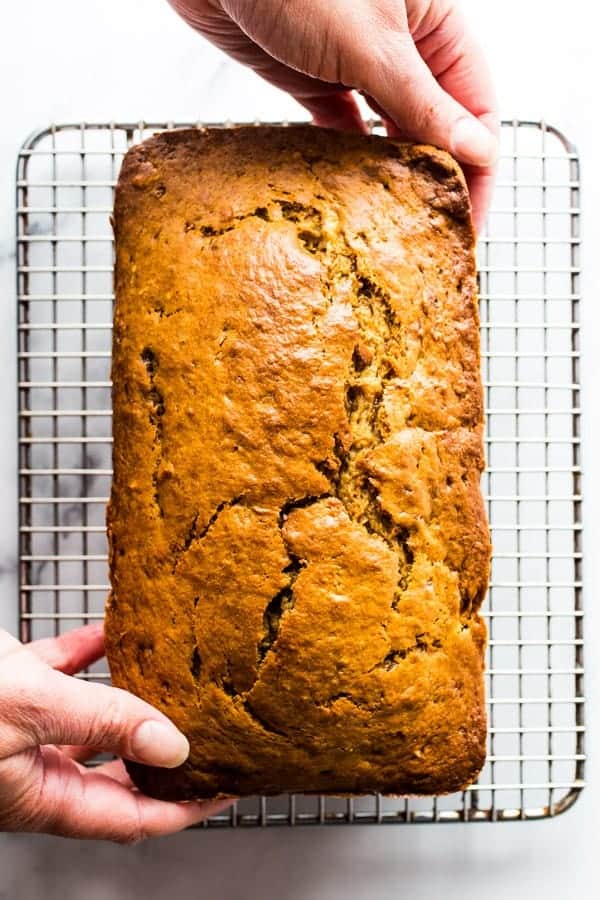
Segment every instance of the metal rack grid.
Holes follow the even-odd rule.
[[[494,545],[491,587],[486,607],[490,638],[488,651],[489,759],[477,785],[451,797],[419,799],[303,797],[257,798],[240,801],[231,811],[209,820],[210,825],[254,825],[324,823],[403,823],[532,819],[556,815],[572,805],[583,786],[584,757],[579,389],[579,173],[576,149],[556,129],[539,122],[503,122],[501,163],[495,203],[479,243],[482,357],[487,413],[487,470],[483,478]],[[19,154],[17,180],[17,228],[21,638],[27,642],[102,617],[108,580],[104,512],[111,474],[110,346],[112,311],[112,235],[109,223],[113,188],[123,154],[130,145],[174,123],[88,124],[52,126],[29,137]],[[80,677],[106,680],[105,663],[99,663]]]

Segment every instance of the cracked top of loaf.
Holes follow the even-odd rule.
[[[114,479],[108,514],[112,589],[107,608],[106,643],[113,680],[163,710],[189,738],[192,754],[181,768],[168,771],[130,765],[134,781],[148,794],[169,799],[285,792],[426,794],[456,791],[474,780],[484,761],[486,737],[483,680],[484,626],[478,612],[488,581],[489,537],[479,484],[482,465],[482,402],[473,232],[465,181],[455,161],[437,149],[301,126],[177,131],[159,135],[130,150],[123,163],[115,200],[116,272],[113,367]]]

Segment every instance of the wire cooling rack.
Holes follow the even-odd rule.
[[[562,134],[542,122],[503,122],[501,163],[495,203],[479,245],[482,357],[487,413],[487,470],[483,479],[494,546],[491,586],[485,609],[489,625],[487,680],[489,712],[489,757],[478,783],[464,792],[442,798],[417,799],[304,797],[258,798],[240,801],[231,811],[209,820],[209,825],[256,825],[322,823],[400,823],[532,819],[556,815],[572,805],[583,786],[584,756],[579,388],[579,171],[576,150]],[[174,123],[88,124],[52,126],[29,137],[19,154],[17,182],[18,352],[20,525],[20,622],[23,641],[48,636],[102,616],[108,581],[104,516],[111,475],[111,414],[110,379],[113,245],[109,222],[114,184],[124,152],[132,144]],[[96,680],[109,678],[103,662],[81,676]]]

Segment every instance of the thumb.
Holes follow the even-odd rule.
[[[398,34],[393,59],[383,61],[368,70],[365,83],[360,86],[386,114],[393,121],[402,137],[429,143],[448,151],[462,163],[479,167],[494,166],[498,153],[498,142],[494,133],[442,88],[422,58],[409,34]]]
[[[42,667],[32,666],[23,675],[1,690],[2,714],[0,725],[0,744],[4,758],[34,746],[46,744],[69,744],[95,747],[144,764],[171,768],[183,764],[189,753],[189,742],[173,723],[152,706],[125,691],[100,684],[90,683]]]

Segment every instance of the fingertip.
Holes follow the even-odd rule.
[[[317,116],[313,118],[312,123],[317,127],[352,133],[364,134],[368,133],[368,128],[364,122],[342,117]]]
[[[368,127],[361,117],[350,110],[346,109],[335,109],[326,110],[313,114],[312,120],[314,125],[318,127],[329,128],[338,131],[350,132],[363,134],[368,133]]]
[[[232,798],[222,798],[211,800],[197,800],[185,802],[182,804],[188,808],[193,816],[197,813],[197,817],[196,821],[202,821],[205,819],[218,814],[231,808],[236,802],[238,798],[230,797]]]
[[[140,793],[130,794],[134,798],[137,806],[139,822],[142,826],[136,830],[125,828],[125,842],[130,843],[146,838],[151,838],[176,833],[200,823],[227,810],[235,802],[235,798],[223,798],[211,800],[185,801],[173,802],[154,799]],[[116,840],[123,841],[122,836]]]
[[[466,166],[465,171],[472,207],[472,218],[475,231],[477,236],[484,230],[493,194],[496,174],[494,170],[483,170]]]
[[[314,125],[341,131],[360,133],[368,133],[368,128],[362,117],[354,95],[349,91],[335,91],[330,94],[317,94],[313,96],[296,97],[310,113]]]
[[[169,722],[149,719],[143,722],[137,727],[133,733],[131,741],[131,755],[134,760],[143,764],[171,769],[182,765],[188,758],[190,751],[190,745],[185,735]]]
[[[104,632],[104,620],[96,620],[69,630],[59,637],[65,637],[66,639],[80,634],[89,635]]]
[[[492,132],[499,141],[500,139],[502,127],[501,126],[501,119],[499,115],[496,111],[491,111],[477,115],[477,119],[490,131]]]
[[[452,154],[461,162],[479,168],[493,167],[497,162],[499,151],[499,143],[495,134],[482,122],[473,116],[465,115],[457,120],[453,125],[450,138],[450,147]]]
[[[81,633],[90,638],[103,640],[104,636],[104,621],[100,620],[88,624],[79,629]]]
[[[478,240],[483,229],[485,223],[485,219],[480,212],[474,209],[472,213],[472,218],[473,228],[475,235],[475,239]]]
[[[239,797],[230,796],[226,797],[219,797],[207,800],[200,800],[192,801],[205,808],[210,807],[211,809],[218,810],[228,809],[239,800]]]

